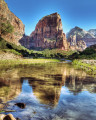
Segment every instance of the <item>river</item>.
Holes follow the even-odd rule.
[[[22,120],[96,120],[96,78],[90,75],[88,75],[85,71],[76,69],[70,64],[72,63],[46,63],[44,64],[34,65],[26,67],[18,68],[11,68],[0,71],[0,108],[4,107],[4,109],[11,110],[15,110],[15,112],[9,112],[16,118],[18,118]],[[23,103],[26,105],[24,109],[22,109],[15,105],[17,103]],[[5,114],[9,114],[8,111],[7,113],[3,113]],[[4,103],[7,103],[5,107]]]

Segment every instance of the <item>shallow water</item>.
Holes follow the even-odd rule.
[[[49,64],[36,65],[32,65],[34,66],[20,68],[10,69],[5,70],[0,72],[0,107],[3,107],[8,110],[14,110],[17,112],[10,112],[15,116],[13,117],[19,118],[22,120],[88,120],[93,119],[91,120],[96,120],[96,78],[91,76],[90,76],[85,72],[81,70],[76,70],[71,64],[57,63],[47,63]],[[22,109],[16,106],[15,103],[20,103],[18,102],[22,102],[26,104],[26,105],[25,109]],[[7,101],[7,105],[5,106],[4,107],[2,103],[6,103]],[[10,113],[5,113],[8,114]]]

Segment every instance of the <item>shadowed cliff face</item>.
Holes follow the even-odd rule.
[[[59,14],[57,13],[53,13],[53,14],[43,17],[37,24],[35,29],[31,34],[29,38],[25,36],[24,37],[24,38],[20,40],[20,43],[26,47],[29,48],[35,47],[39,48],[37,47],[42,48],[58,48],[66,50],[68,50],[68,45],[65,34],[63,32],[61,18]],[[27,40],[27,45],[26,43]]]
[[[7,5],[4,0],[0,0],[0,21],[3,21],[5,24],[7,20],[11,25],[12,25],[14,29],[13,32],[6,35],[2,35],[0,32],[0,34],[2,37],[3,38],[7,41],[12,43],[16,43],[14,44],[19,45],[20,44],[19,41],[23,36],[24,32],[25,32],[24,29],[25,27],[20,19],[13,14],[9,9]]]

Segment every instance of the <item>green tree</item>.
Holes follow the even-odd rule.
[[[2,34],[5,35],[9,33],[12,33],[13,31],[13,26],[8,22],[6,23],[1,23],[1,28],[0,26],[1,30],[1,36]]]

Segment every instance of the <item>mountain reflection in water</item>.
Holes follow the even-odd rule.
[[[71,64],[53,63],[49,64],[39,65],[34,65],[30,67],[13,69],[9,71],[1,73],[0,76],[0,92],[3,94],[0,94],[0,100],[5,102],[9,101],[8,104],[7,109],[16,110],[16,112],[12,113],[14,116],[19,118],[22,120],[91,120],[89,119],[95,120],[96,116],[96,79],[91,76],[87,75],[84,71],[74,69]],[[26,104],[26,108],[21,110],[21,109],[14,105],[16,103],[20,103],[18,102],[22,102]]]

